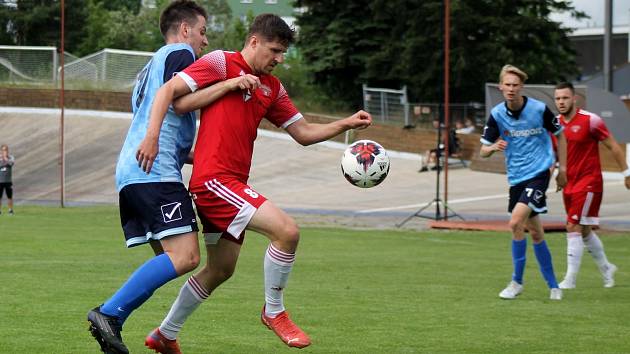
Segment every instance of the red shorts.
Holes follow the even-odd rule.
[[[243,243],[245,229],[256,211],[267,199],[249,186],[235,179],[215,178],[205,182],[203,186],[191,189],[197,212],[203,226],[203,232],[207,244],[215,244],[219,238],[224,238],[235,242],[239,244]]]
[[[563,198],[565,209],[567,213],[567,222],[572,224],[589,225],[599,225],[599,217],[598,217],[600,206],[602,199],[602,192],[577,192],[573,193],[563,193]]]

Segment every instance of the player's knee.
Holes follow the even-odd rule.
[[[231,278],[232,275],[234,274],[235,268],[234,266],[222,266],[215,270],[214,275],[215,278],[219,284],[224,282]]]
[[[534,230],[530,230],[530,235],[532,239],[533,242],[536,243],[542,242],[544,239],[544,234]]]
[[[282,251],[287,252],[293,253],[296,249],[299,242],[299,229],[296,223],[291,219],[284,223],[281,228],[277,229],[275,234],[276,238],[275,242],[277,242],[276,244]]]
[[[176,255],[175,263],[175,267],[179,275],[184,274],[189,272],[197,268],[200,262],[200,256],[198,252],[190,251],[188,252],[180,253]]]
[[[198,273],[196,277],[204,287],[209,294],[213,292],[216,288],[226,281],[231,278],[235,270],[235,265],[224,265],[220,266],[214,265],[206,265],[202,271]]]
[[[511,219],[508,224],[511,231],[514,232],[523,232],[524,230],[524,225],[520,220],[516,219]]]
[[[580,225],[569,223],[567,223],[566,228],[567,232],[582,232],[582,229]]]
[[[286,224],[283,231],[284,236],[283,238],[285,242],[292,244],[296,246],[299,242],[299,228],[295,222],[291,221]]]

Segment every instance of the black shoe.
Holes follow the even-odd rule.
[[[89,330],[100,346],[102,351],[107,354],[129,354],[129,351],[124,344],[120,333],[121,327],[118,320],[114,317],[108,316],[100,312],[100,305],[88,313],[88,321],[90,324]]]
[[[8,213],[10,214],[8,215],[14,215],[14,213],[13,209],[9,209]]]

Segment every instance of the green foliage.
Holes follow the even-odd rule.
[[[630,240],[626,234],[599,234],[605,241],[608,255],[620,268],[617,288],[604,289],[597,268],[586,254],[577,289],[565,292],[563,301],[548,301],[548,290],[540,275],[532,249],[528,249],[524,294],[514,301],[500,300],[497,295],[510,278],[509,233],[367,230],[302,228],[297,260],[284,296],[290,315],[311,337],[313,344],[299,353],[485,353],[556,353],[627,353],[630,343],[627,333],[630,304],[625,269],[630,269]],[[98,352],[98,345],[87,332],[86,312],[111,296],[133,271],[153,254],[148,246],[125,249],[117,207],[64,208],[18,206],[15,216],[0,215],[3,252],[0,264],[0,314],[0,353],[50,353],[81,354]],[[263,303],[261,259],[269,242],[265,237],[250,231],[246,237],[234,276],[214,292],[187,321],[179,338],[184,353],[294,353],[261,324],[258,316]],[[132,353],[147,353],[143,341],[148,332],[159,325],[188,275],[184,275],[162,287],[127,320],[122,335]],[[558,273],[565,267],[566,241],[561,233],[546,236]]]
[[[113,10],[126,9],[130,11],[134,14],[136,14],[141,10],[142,0],[97,0],[104,5],[107,10]]]
[[[361,84],[366,83],[371,86],[399,88],[407,84],[412,101],[441,101],[443,92],[444,30],[444,2],[440,0],[372,0],[366,5],[364,1],[300,0],[296,3],[309,9],[298,18],[300,34],[298,45],[314,75],[314,82],[336,97],[355,104],[360,104]],[[584,17],[582,13],[576,12],[570,3],[551,0],[483,0],[451,0],[450,66],[451,70],[451,100],[455,102],[482,101],[484,82],[495,82],[500,69],[506,62],[519,66],[530,74],[530,82],[547,83],[568,79],[577,75],[574,50],[567,36],[567,29],[547,19],[551,11],[567,11],[576,17]]]
[[[298,17],[299,33],[297,47],[300,55],[287,59],[288,69],[279,68],[277,72],[295,100],[301,99],[311,107],[321,106],[347,109],[361,105],[361,85],[396,88],[408,86],[411,101],[441,101],[443,92],[443,0],[372,0],[368,2],[355,0],[297,0],[296,6],[305,6],[308,10]],[[578,72],[575,61],[575,54],[564,27],[547,19],[551,11],[567,11],[577,17],[585,16],[575,11],[570,2],[547,0],[451,0],[451,101],[456,102],[483,101],[483,83],[497,81],[498,70],[507,62],[516,65],[528,72],[531,83],[550,83],[575,77]],[[66,0],[66,51],[82,56],[107,48],[154,51],[164,44],[158,27],[159,14],[170,0],[157,0],[155,9],[141,8],[139,0]],[[0,44],[59,46],[60,0],[17,0],[16,7],[0,5]],[[245,22],[232,16],[227,0],[198,0],[209,12],[208,51],[216,49],[241,50],[253,13],[249,13]]]
[[[361,84],[366,81],[365,72],[365,58],[377,49],[378,43],[371,35],[377,32],[373,21],[365,20],[372,17],[370,9],[361,1],[347,1],[343,2],[331,0],[324,1],[298,1],[298,6],[307,6],[309,10],[297,19],[300,30],[297,45],[312,73],[314,82],[325,91],[343,101],[354,104],[361,100]]]
[[[159,11],[155,9],[143,9],[138,15],[126,7],[122,7],[116,10],[108,10],[103,2],[98,0],[89,0],[87,3],[89,16],[87,20],[84,40],[75,55],[81,56],[96,52],[105,48],[126,49],[153,51],[163,45],[163,39],[159,31]]]
[[[348,105],[341,101],[326,94],[320,87],[313,84],[309,68],[305,63],[303,57],[298,49],[294,47],[290,47],[285,57],[285,62],[274,69],[273,74],[279,78],[289,94],[298,109],[304,112],[324,112],[329,114],[340,113],[346,113],[353,110]]]
[[[79,56],[83,56],[108,48],[131,50],[155,51],[165,43],[159,29],[159,18],[161,11],[169,4],[171,0],[157,0],[155,8],[141,7],[141,0],[66,0],[66,27],[65,50]],[[37,1],[17,0],[17,8],[0,4],[0,26],[6,31],[0,31],[0,44],[23,45],[59,46],[60,38],[60,0],[45,0]],[[238,36],[247,31],[243,25],[232,22],[231,11],[227,0],[198,0],[199,4],[205,8],[210,16],[208,36],[210,44],[208,50],[223,48],[227,42],[233,49],[234,43],[224,39]],[[243,35],[239,41],[238,50],[242,48]]]
[[[244,23],[240,18],[234,18],[230,16],[226,17],[222,23],[221,30],[217,29],[213,31],[208,31],[209,46],[210,50],[219,49],[233,51],[238,51],[242,50],[245,42],[245,39],[249,29],[249,24],[253,21],[254,17],[253,13],[250,11],[247,15]]]
[[[42,0],[38,1],[22,0],[17,0],[14,7],[0,3],[0,24],[3,32],[0,36],[0,44],[17,45],[48,46],[60,47],[61,9],[60,0]],[[66,31],[65,46],[67,51],[73,51],[82,39],[85,21],[87,14],[85,5],[83,0],[65,0],[65,27]]]

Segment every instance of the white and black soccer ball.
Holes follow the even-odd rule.
[[[341,161],[341,167],[344,177],[353,185],[363,188],[368,188],[373,187],[379,184],[387,177],[390,166],[390,161],[386,151],[380,144],[370,140],[359,140],[348,146],[344,152]]]

